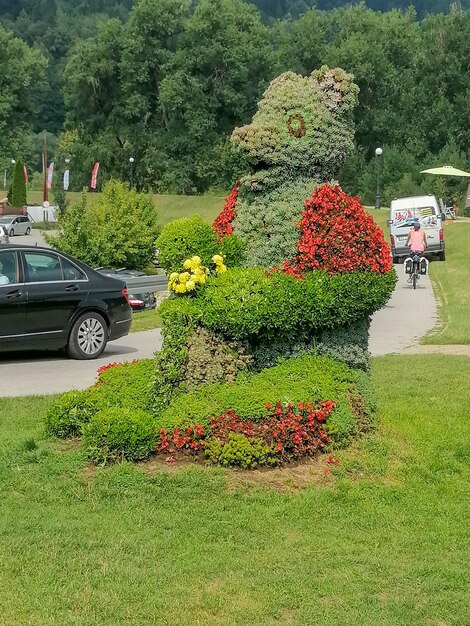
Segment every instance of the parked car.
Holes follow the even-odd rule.
[[[9,243],[9,239],[8,232],[5,226],[4,226],[0,224],[0,244],[7,244]]]
[[[128,334],[133,317],[124,281],[103,275],[67,254],[41,247],[10,244],[0,246],[0,351],[14,350],[59,349],[65,348],[70,356],[77,359],[95,359],[102,353],[107,343]]]
[[[155,293],[151,292],[129,292],[129,302],[134,312],[156,309],[156,300]],[[99,272],[109,276],[119,278],[129,276],[145,276],[146,273],[135,270],[129,270],[125,268],[96,268]]]
[[[0,216],[0,225],[6,228],[9,237],[13,237],[15,235],[28,235],[31,233],[32,225],[28,217],[27,216],[9,215]]]

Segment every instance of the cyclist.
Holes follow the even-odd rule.
[[[413,226],[413,229],[409,232],[406,244],[410,249],[411,253],[417,253],[421,254],[426,250],[427,246],[427,242],[426,235],[421,229],[421,225],[419,221],[416,221]]]
[[[427,241],[425,232],[422,231],[420,222],[417,220],[414,224],[408,235],[406,244],[410,249],[411,254],[416,254],[420,255],[426,250],[427,246]],[[412,275],[410,275],[407,282],[412,282]]]

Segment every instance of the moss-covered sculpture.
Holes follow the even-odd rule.
[[[248,265],[270,267],[294,256],[299,235],[296,225],[301,216],[305,200],[310,197],[315,185],[332,179],[347,158],[353,147],[352,111],[357,102],[358,88],[354,83],[351,75],[340,69],[331,70],[324,66],[307,78],[288,71],[273,80],[265,93],[251,124],[235,129],[231,140],[245,155],[251,171],[240,183],[238,193],[229,222],[220,217],[219,235],[229,234],[233,229],[246,243]]]

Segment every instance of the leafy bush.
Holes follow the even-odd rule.
[[[224,258],[225,264],[229,267],[238,267],[243,266],[246,260],[245,258],[246,246],[242,239],[235,235],[229,235],[220,240],[220,252]]]
[[[212,261],[212,256],[219,252],[219,247],[216,235],[210,225],[203,221],[200,216],[196,215],[191,218],[180,218],[171,222],[164,226],[156,242],[158,253],[158,259],[160,266],[166,270],[167,274],[180,271],[185,260],[196,255],[200,257],[204,266],[209,266]]]
[[[469,207],[465,207],[463,211],[463,215],[466,217],[470,217],[470,205]]]
[[[150,411],[152,406],[153,388],[155,369],[155,359],[142,359],[131,363],[122,363],[115,367],[108,368],[99,375],[96,388],[94,388],[94,395],[100,408],[108,406],[115,406],[133,408],[137,407],[145,411]]]
[[[259,466],[270,465],[275,465],[278,461],[271,446],[265,444],[258,438],[249,438],[242,434],[230,433],[227,441],[224,445],[219,439],[211,438],[207,443],[205,452],[207,458],[211,463],[221,465],[225,467],[233,466],[237,466],[243,469],[253,469]]]
[[[83,439],[89,459],[96,463],[104,463],[121,460],[138,461],[147,458],[156,445],[156,436],[154,420],[151,415],[141,410],[116,408],[107,408],[94,415],[83,428]]]
[[[170,404],[157,419],[157,427],[172,432],[174,428],[183,429],[198,422],[206,432],[210,430],[210,416],[222,415],[229,410],[233,410],[241,420],[250,420],[257,422],[268,419],[270,412],[266,404],[274,406],[279,402],[292,404],[305,403],[314,404],[329,400],[335,400],[335,412],[345,410],[356,421],[366,419],[361,415],[356,414],[357,407],[352,405],[350,393],[360,393],[356,386],[357,374],[340,363],[324,357],[302,356],[253,375],[240,375],[234,384],[221,383],[204,386],[192,392],[175,396]]]
[[[152,404],[155,361],[151,359],[144,359],[132,363],[114,364],[115,366],[106,366],[99,375],[96,385],[82,391],[72,391],[62,394],[49,406],[46,416],[46,433],[61,438],[80,436],[82,432],[82,427],[100,410],[110,407],[118,407],[132,409],[138,407],[143,410],[150,411]]]
[[[83,425],[88,422],[98,409],[97,399],[92,390],[86,390],[84,391],[73,391],[67,392],[58,397],[48,408],[46,415],[46,430],[47,434],[62,438],[81,436]]]
[[[83,194],[81,203],[70,208],[60,216],[58,224],[59,233],[55,236],[46,236],[47,240],[53,247],[73,255],[92,266],[125,266],[130,269],[143,269],[151,263],[155,254],[155,239],[159,230],[157,223],[157,213],[150,197],[143,194],[139,194],[133,189],[129,190],[127,184],[117,181],[110,181],[104,186],[101,196],[88,204],[86,191]]]

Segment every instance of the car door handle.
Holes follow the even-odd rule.
[[[8,299],[12,299],[17,298],[22,296],[22,292],[18,289],[16,289],[16,290],[8,292],[5,297]]]
[[[69,285],[64,289],[68,292],[75,292],[79,290],[79,286],[75,284],[71,284],[73,285]]]

